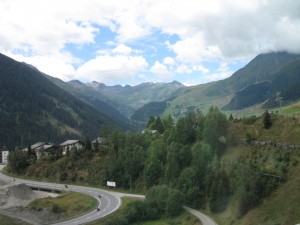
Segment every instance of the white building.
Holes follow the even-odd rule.
[[[60,146],[62,149],[62,154],[65,155],[66,155],[67,150],[71,151],[72,150],[74,149],[79,150],[83,148],[83,143],[79,140],[68,140],[60,144]]]
[[[1,163],[6,164],[8,163],[8,159],[9,151],[1,151]]]

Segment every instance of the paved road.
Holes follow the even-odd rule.
[[[29,181],[31,180],[15,179],[5,175],[0,172],[0,179],[8,182],[23,183],[29,186],[36,188],[41,188],[39,189],[46,188],[55,190],[66,191],[70,191],[79,192],[93,197],[98,200],[98,206],[100,207],[100,211],[94,210],[89,213],[70,220],[58,222],[52,225],[74,225],[85,224],[92,221],[99,219],[115,211],[120,207],[121,203],[120,197],[128,197],[143,198],[146,196],[140,195],[124,194],[122,193],[110,192],[103,190],[94,188],[78,186],[70,185],[66,186],[62,184],[56,184],[43,182]],[[193,214],[200,219],[203,225],[218,225],[213,220],[204,214],[196,210],[192,209],[188,207],[183,207],[188,211]],[[100,194],[101,198],[98,198]]]
[[[56,184],[43,182],[39,182],[20,179],[10,177],[0,173],[0,180],[7,181],[7,182],[24,183],[29,186],[36,188],[40,188],[40,189],[44,188],[63,191],[70,191],[79,192],[93,197],[98,200],[98,206],[100,209],[100,211],[94,210],[86,214],[70,220],[58,222],[52,225],[75,225],[84,224],[101,218],[117,210],[121,206],[120,194],[114,193],[99,189],[87,187],[78,186],[70,185],[66,186],[62,184]]]
[[[207,216],[199,211],[195,210],[191,208],[187,207],[184,206],[185,209],[200,219],[203,225],[217,225],[217,223]]]

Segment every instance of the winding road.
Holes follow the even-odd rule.
[[[146,196],[140,195],[126,194],[114,192],[111,192],[100,189],[88,187],[69,185],[67,187],[63,184],[58,184],[42,182],[33,181],[21,179],[10,177],[5,175],[0,172],[0,180],[8,182],[23,183],[33,188],[63,191],[72,191],[82,193],[88,195],[97,199],[100,211],[94,210],[84,215],[68,220],[57,222],[51,225],[73,225],[86,224],[93,221],[97,220],[114,212],[120,207],[121,203],[121,197],[126,197],[124,196],[139,198],[143,198]],[[204,214],[196,210],[192,209],[188,207],[183,207],[188,211],[200,219],[203,225],[217,225],[217,223],[210,218]]]
[[[185,206],[184,207],[187,211],[191,213],[200,219],[203,225],[217,225],[217,223],[211,219],[211,218],[204,214],[199,211],[193,209]]]
[[[85,224],[101,218],[116,211],[120,207],[121,203],[120,194],[106,191],[104,190],[94,188],[78,186],[70,185],[66,186],[62,184],[58,184],[32,181],[28,180],[13,178],[0,173],[0,180],[8,182],[23,183],[29,186],[34,188],[63,191],[72,191],[82,193],[88,195],[97,199],[98,201],[98,206],[101,211],[95,210],[92,211],[87,214],[68,220],[54,223],[53,225],[70,225]],[[99,194],[101,197],[100,199]]]

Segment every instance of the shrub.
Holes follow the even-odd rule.
[[[67,175],[66,171],[64,171],[60,173],[59,178],[60,181],[65,181],[67,179]]]
[[[246,142],[249,144],[252,143],[250,142],[255,140],[255,139],[248,131],[245,135]]]
[[[254,114],[253,116],[245,118],[242,119],[242,123],[246,125],[251,125],[255,123],[257,119],[257,118]]]
[[[128,225],[129,223],[127,219],[123,216],[119,216],[119,217],[114,218],[106,222],[105,221],[105,225]]]
[[[52,211],[53,213],[57,213],[58,214],[63,212],[63,210],[59,205],[55,204],[52,206]]]
[[[183,194],[178,190],[174,189],[170,189],[169,191],[167,200],[166,205],[166,215],[172,217],[179,215],[182,211],[183,209],[182,205],[184,204],[184,200],[185,198]]]

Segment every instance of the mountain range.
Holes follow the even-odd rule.
[[[38,141],[49,141],[58,142],[68,138],[83,138],[88,137],[92,138],[97,136],[101,127],[105,125],[120,129],[131,130],[137,129],[137,125],[142,126],[146,123],[150,116],[162,116],[171,114],[175,119],[193,110],[201,110],[206,112],[211,105],[217,106],[224,111],[233,112],[251,107],[258,107],[262,110],[292,103],[300,98],[299,86],[300,82],[300,55],[283,52],[273,52],[258,55],[243,68],[237,71],[228,78],[214,82],[188,87],[176,81],[168,83],[143,83],[135,86],[125,85],[107,86],[96,81],[86,83],[76,80],[66,82],[42,73],[32,66],[25,63],[18,62],[10,58],[0,54],[0,143],[9,147],[24,145]]]

